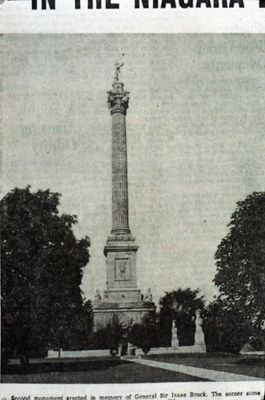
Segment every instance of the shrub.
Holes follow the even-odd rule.
[[[145,316],[140,324],[136,323],[131,327],[129,334],[129,342],[135,346],[142,349],[145,354],[147,354],[151,347],[159,346],[159,330],[153,315]]]
[[[123,331],[122,326],[117,317],[114,316],[111,322],[108,323],[107,326],[100,329],[90,335],[88,339],[88,349],[108,349],[112,351],[117,350],[120,343],[122,339]]]

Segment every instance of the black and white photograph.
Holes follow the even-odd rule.
[[[238,392],[233,398],[241,399],[239,381],[265,382],[265,121],[264,104],[265,82],[265,34],[120,34],[5,34],[1,36],[2,68],[2,177],[0,206],[1,220],[1,383],[68,384],[129,384],[175,382],[238,382]],[[264,393],[253,392],[252,400],[261,399]]]

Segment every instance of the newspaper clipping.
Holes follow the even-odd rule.
[[[1,277],[1,400],[169,400],[206,398],[220,400],[265,400],[265,121],[264,104],[265,82],[265,2],[261,0],[71,0],[2,0],[0,5],[1,87]]]

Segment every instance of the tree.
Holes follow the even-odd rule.
[[[146,353],[150,350],[151,347],[155,347],[159,346],[159,332],[157,322],[157,318],[155,313],[146,314],[142,319],[141,323],[137,323],[133,324],[129,331],[129,339],[128,337],[129,342],[141,349]]]
[[[37,354],[44,354],[46,348],[70,346],[72,329],[77,315],[84,314],[82,294],[80,287],[84,267],[89,260],[89,249],[90,243],[88,236],[78,241],[73,232],[73,227],[77,222],[77,217],[73,215],[59,214],[58,210],[60,194],[42,190],[32,193],[29,186],[23,189],[16,188],[7,194],[0,202],[1,227],[2,293],[2,350],[7,353],[10,345],[13,353],[24,354],[28,355],[30,351]]]
[[[168,292],[160,299],[160,324],[161,344],[165,346],[169,346],[171,342],[171,335],[172,321],[175,320],[177,325],[179,341],[181,345],[193,345],[195,328],[194,320],[196,309],[204,309],[204,297],[199,295],[199,289],[191,290],[190,288],[184,289],[179,289]]]
[[[105,327],[101,327],[95,332],[91,333],[88,339],[88,345],[89,349],[108,349],[112,352],[113,351],[117,352],[120,343],[121,343],[124,331],[123,330],[122,324],[118,319],[117,315],[114,315],[111,320],[107,324]]]
[[[227,308],[226,303],[223,302],[221,298],[218,298],[208,305],[204,321],[204,326],[205,338],[207,346],[207,351],[230,352],[235,353],[239,351],[247,340],[253,333],[253,331],[248,323],[245,319],[241,310],[234,307],[233,309]]]
[[[246,323],[256,329],[260,329],[262,322],[265,318],[265,192],[254,192],[243,201],[239,201],[229,223],[229,232],[219,245],[215,255],[217,270],[214,280],[219,289],[223,305],[226,310],[236,312],[242,314]]]

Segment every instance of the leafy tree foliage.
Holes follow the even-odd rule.
[[[112,319],[106,326],[99,329],[95,332],[91,333],[88,339],[88,349],[101,349],[118,350],[118,347],[122,340],[124,333],[124,331],[121,323],[115,314]]]
[[[219,298],[208,305],[205,317],[204,324],[205,339],[207,346],[207,351],[230,352],[237,353],[248,340],[249,342],[249,338],[254,332],[250,325],[244,317],[242,310],[235,307],[227,309],[226,304]]]
[[[204,308],[204,297],[199,295],[199,289],[191,290],[190,288],[184,289],[179,289],[168,292],[160,299],[160,327],[161,345],[170,347],[171,339],[172,320],[176,320],[178,331],[178,336],[180,345],[192,345],[194,341],[194,335],[195,329],[194,318],[196,310]]]
[[[136,323],[131,326],[129,333],[129,342],[135,346],[139,348],[143,349],[143,351],[147,353],[151,347],[155,347],[159,346],[159,330],[157,322],[156,314],[154,312],[143,317],[141,323]]]
[[[214,281],[220,291],[223,308],[231,312],[243,314],[244,320],[254,327],[259,329],[263,320],[265,319],[265,192],[255,192],[242,201],[238,202],[236,209],[232,215],[229,225],[229,232],[219,245],[215,255],[217,268],[217,272]]]
[[[7,194],[0,202],[2,278],[1,284],[2,294],[2,347],[4,351],[11,347],[13,352],[27,354],[31,351],[41,355],[47,348],[62,347],[69,347],[74,339],[76,347],[81,328],[78,324],[82,321],[87,321],[85,325],[89,329],[89,315],[88,308],[84,308],[80,286],[84,267],[89,260],[89,250],[90,242],[87,237],[80,240],[76,239],[72,228],[77,222],[76,216],[60,214],[58,210],[60,194],[39,190],[33,194],[28,187],[24,189],[15,189]]]

